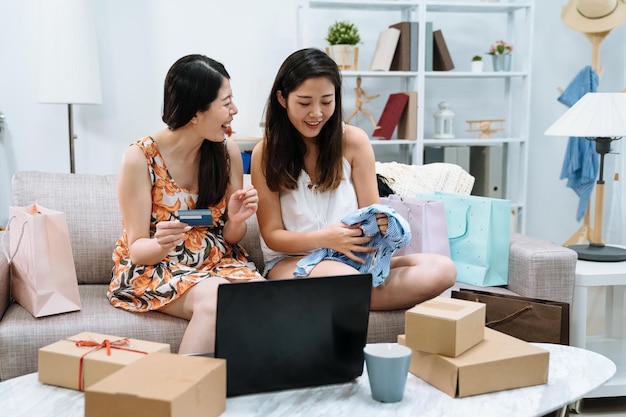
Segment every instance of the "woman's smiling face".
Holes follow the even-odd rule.
[[[224,78],[216,99],[212,102],[207,110],[203,112],[198,112],[196,116],[202,133],[202,137],[214,142],[220,142],[224,140],[225,135],[230,137],[231,129],[231,124],[234,115],[238,113],[238,109],[233,100],[230,82],[229,78]]]
[[[278,99],[282,106],[286,108],[289,120],[302,136],[304,138],[314,138],[318,136],[323,126],[333,114],[335,110],[335,86],[327,77],[317,77],[307,79],[288,95],[286,101],[279,90],[278,94]]]

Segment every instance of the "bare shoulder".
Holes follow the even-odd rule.
[[[361,128],[357,126],[346,124],[345,127],[344,136],[346,143],[357,142],[364,142],[369,143],[369,137],[367,133]]]
[[[264,140],[260,140],[253,148],[252,151],[252,155],[260,155],[263,151],[265,147],[265,142]]]
[[[353,156],[361,155],[365,152],[374,152],[368,135],[362,128],[355,126],[346,124],[344,136],[345,144],[345,148],[344,153],[347,159],[351,160]]]
[[[118,193],[128,192],[132,194],[132,190],[142,189],[150,186],[150,180],[149,176],[148,163],[142,149],[137,144],[133,144],[127,148],[123,155],[120,167],[118,181]]]
[[[146,158],[142,149],[136,144],[131,144],[125,151],[122,158],[121,169],[124,170],[136,170],[142,168],[146,168]]]

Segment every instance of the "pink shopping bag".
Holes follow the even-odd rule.
[[[48,209],[36,204],[25,207],[10,206],[9,211],[9,262],[11,266],[11,294],[15,301],[27,310],[35,317],[39,317],[79,310],[81,307],[76,273],[65,213]]]
[[[412,236],[409,244],[395,252],[393,256],[397,256],[415,253],[435,253],[450,257],[450,245],[448,235],[444,203],[439,201],[435,201],[406,197],[402,197],[392,194],[387,197],[381,198],[381,203],[391,206],[399,214],[407,220],[411,227]]]

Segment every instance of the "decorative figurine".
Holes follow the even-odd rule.
[[[356,114],[360,112],[368,116],[374,128],[377,129],[378,127],[372,113],[361,106],[365,103],[380,96],[379,94],[371,95],[367,95],[365,91],[361,88],[361,77],[359,76],[356,80],[356,88],[354,89],[356,98],[355,105],[355,109],[351,113],[345,120],[347,124]]]
[[[469,124],[467,132],[478,132],[478,138],[492,138],[494,133],[504,130],[503,124],[505,121],[505,119],[481,119],[477,120],[469,120],[465,121]]]

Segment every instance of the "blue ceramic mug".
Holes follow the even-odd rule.
[[[372,397],[376,401],[388,403],[398,402],[402,400],[406,383],[412,353],[411,349],[403,345],[396,343],[374,343],[365,345],[364,352],[365,360]]]

